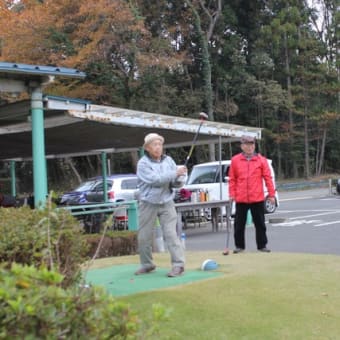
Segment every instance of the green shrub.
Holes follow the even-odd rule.
[[[158,322],[166,318],[164,307],[158,305],[153,307],[153,313],[143,312],[143,322],[138,316],[125,302],[116,300],[98,287],[83,288],[79,286],[66,289],[59,287],[64,277],[59,273],[45,269],[39,270],[32,266],[24,266],[13,263],[10,269],[2,265],[0,269],[0,339],[145,339],[159,332]]]
[[[61,284],[66,287],[80,279],[80,266],[85,260],[85,256],[87,252],[87,244],[82,235],[82,229],[79,223],[70,213],[63,209],[57,210],[52,207],[48,207],[44,209],[31,209],[27,207],[19,208],[0,208],[0,262],[7,262],[9,266],[14,262],[24,264],[33,265],[38,268],[44,266],[49,269],[57,271],[63,275],[64,279]]]

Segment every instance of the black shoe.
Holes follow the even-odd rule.
[[[155,270],[156,268],[156,266],[152,265],[154,266],[146,267],[142,267],[135,272],[135,275],[140,275],[149,273]]]
[[[244,252],[244,249],[240,248],[237,248],[233,250],[233,253],[236,254]]]
[[[261,251],[259,252],[264,252],[268,253],[272,251],[271,250],[265,247],[257,250]]]

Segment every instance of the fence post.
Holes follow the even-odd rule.
[[[251,212],[249,209],[247,213],[246,227],[250,227],[254,224],[253,223]]]
[[[128,213],[128,229],[131,230],[135,231],[138,230],[138,206],[137,201],[134,201],[129,204]]]

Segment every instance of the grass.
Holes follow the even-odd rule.
[[[263,339],[268,340],[291,339],[340,339],[340,326],[338,321],[340,317],[340,292],[339,288],[340,276],[340,262],[338,256],[324,255],[277,253],[264,254],[260,253],[248,253],[225,256],[217,252],[187,252],[187,268],[197,269],[206,258],[215,259],[224,275],[217,278],[196,282],[191,284],[127,296],[120,299],[130,303],[131,307],[143,315],[143,311],[155,303],[160,303],[170,310],[170,318],[162,324],[161,336],[157,339],[238,339]],[[98,268],[116,264],[139,263],[137,255],[96,260],[91,268]],[[154,262],[161,267],[169,266],[169,253],[156,253]]]

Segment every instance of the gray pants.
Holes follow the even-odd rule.
[[[141,201],[139,205],[139,221],[138,240],[138,244],[141,266],[147,268],[153,265],[152,249],[153,237],[153,232],[156,222],[157,216],[159,219],[160,225],[162,229],[164,239],[166,243],[171,256],[171,263],[173,267],[179,266],[184,267],[185,262],[184,249],[182,244],[180,241],[176,231],[177,215],[173,200],[164,204],[153,204],[143,201]]]

